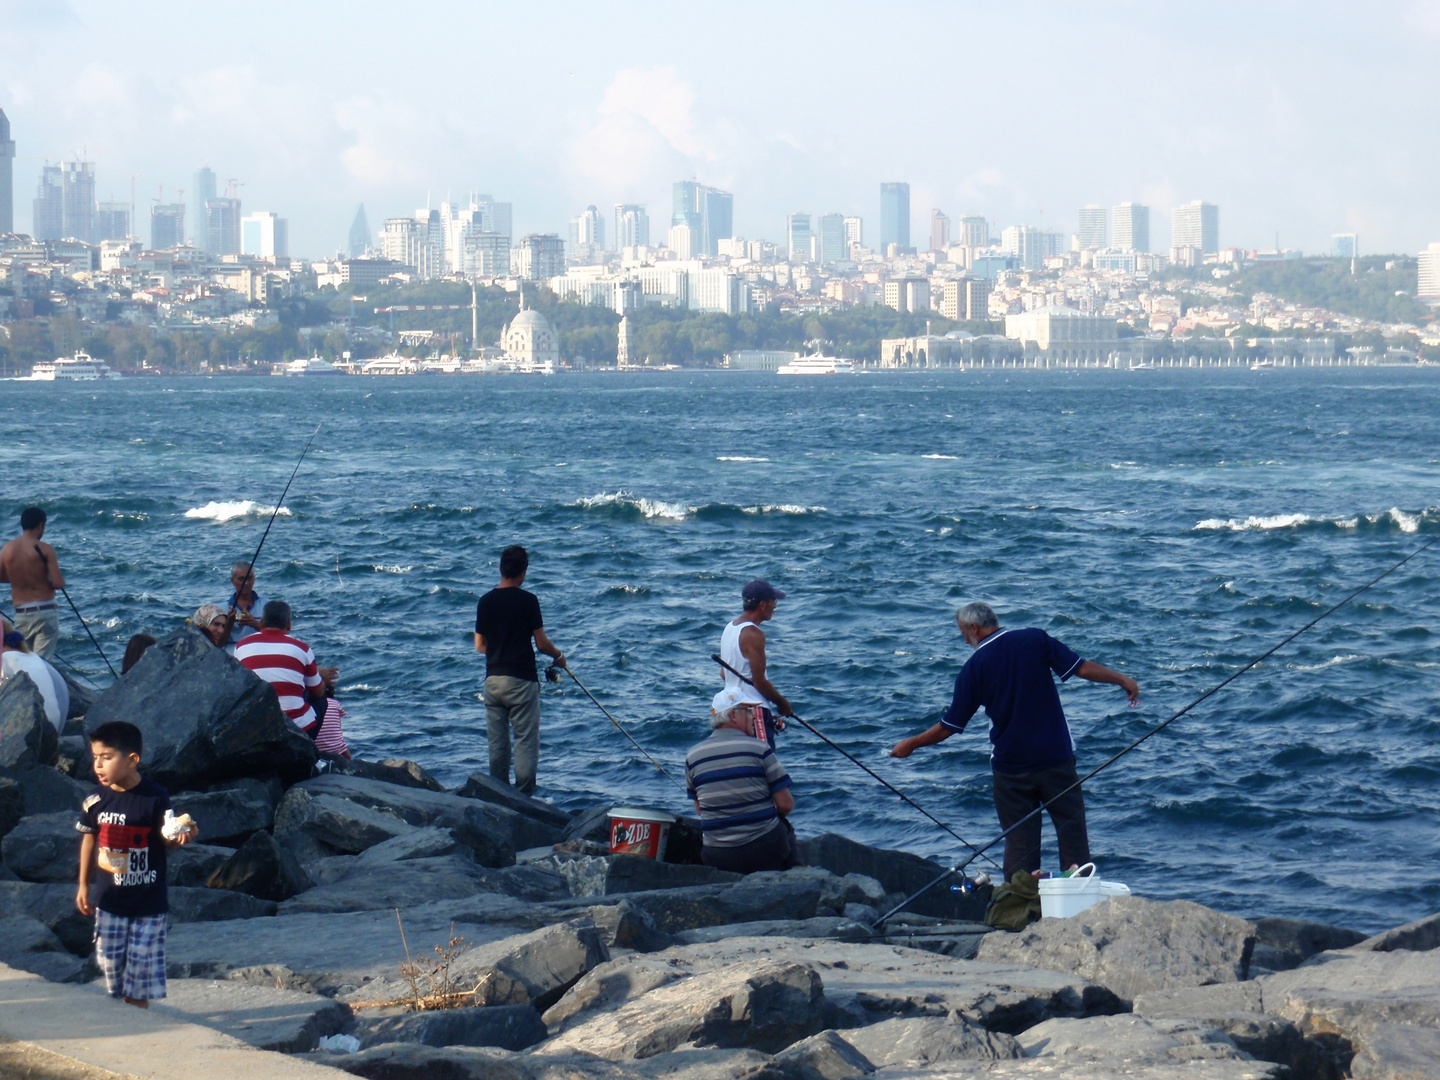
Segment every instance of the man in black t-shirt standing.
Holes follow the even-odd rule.
[[[475,629],[475,649],[486,654],[485,699],[491,776],[510,783],[512,729],[514,741],[514,785],[522,794],[532,794],[536,786],[539,745],[539,683],[534,648],[553,658],[556,667],[566,667],[565,655],[550,640],[545,632],[537,596],[521,588],[528,569],[528,555],[524,548],[516,544],[503,550],[500,560],[501,583],[478,601]]]

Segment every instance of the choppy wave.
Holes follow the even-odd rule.
[[[921,454],[922,459],[935,460],[958,460],[958,456],[937,453]]]
[[[725,462],[756,463],[765,463],[771,460],[765,457],[735,456],[718,456],[715,460]]]
[[[1404,533],[1414,533],[1418,531],[1425,516],[1424,512],[1412,513],[1395,508],[1384,512],[1346,517],[1327,517],[1296,513],[1257,516],[1203,519],[1194,526],[1194,531],[1230,531],[1234,532],[1296,529],[1308,526],[1326,526],[1337,529],[1348,530],[1357,528],[1362,519],[1372,527],[1393,527]]]
[[[371,568],[373,572],[379,573],[398,574],[405,574],[413,571],[413,565],[387,564],[372,564]]]
[[[275,512],[275,506],[263,506],[251,500],[241,501],[212,501],[203,506],[186,510],[183,516],[187,518],[225,522],[250,516],[268,516]],[[278,516],[291,516],[288,508],[281,507],[278,512]]]
[[[604,493],[580,499],[568,505],[572,508],[607,511],[634,518],[683,521],[692,517],[704,520],[717,520],[733,515],[756,515],[777,514],[798,516],[825,512],[825,506],[807,506],[799,504],[770,504],[742,505],[718,502],[695,505],[651,499],[624,491]]]

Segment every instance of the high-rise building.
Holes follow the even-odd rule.
[[[932,209],[930,229],[930,245],[928,250],[935,252],[942,252],[950,245],[950,219],[940,209]]]
[[[802,262],[809,261],[811,257],[812,226],[810,214],[797,212],[787,216],[787,243],[788,257],[791,262]]]
[[[1149,225],[1151,221],[1149,207],[1126,200],[1113,209],[1113,246],[1123,251],[1149,252],[1150,248]]]
[[[1078,211],[1078,242],[1080,250],[1100,250],[1106,248],[1108,240],[1107,212],[1104,207],[1094,204],[1089,204]]]
[[[845,217],[838,213],[820,215],[818,232],[819,248],[819,261],[823,266],[848,259],[849,253],[845,227]]]
[[[910,185],[904,182],[886,182],[881,184],[880,249],[882,254],[887,254],[892,243],[902,250],[910,248]]]
[[[1336,258],[1346,258],[1353,259],[1358,255],[1358,242],[1357,235],[1353,233],[1332,235],[1332,256]]]
[[[646,206],[638,204],[615,204],[614,210],[615,218],[614,243],[617,251],[630,247],[647,246],[649,242],[649,224]]]
[[[208,213],[206,207],[208,201],[217,197],[218,193],[216,175],[211,167],[201,167],[195,175],[192,192],[194,220],[191,231],[193,242],[204,249],[208,241]]]
[[[205,217],[204,250],[213,255],[239,254],[241,250],[240,221],[241,217],[241,203],[238,198],[217,196],[207,199],[204,205]]]
[[[990,242],[988,222],[982,215],[965,215],[960,218],[956,242],[967,247],[987,247]]]
[[[483,231],[478,229],[463,230],[460,240],[460,259],[457,268],[466,278],[473,279],[483,277],[508,277],[510,270],[509,237],[500,233]]]
[[[988,279],[967,277],[958,280],[944,282],[943,295],[940,311],[944,317],[955,321],[988,320],[988,303],[993,284]]]
[[[93,162],[63,162],[61,168],[63,191],[63,238],[81,240],[89,244],[94,239],[95,191],[95,170]]]
[[[159,250],[182,246],[185,242],[184,217],[185,207],[183,203],[163,204],[152,205],[151,218],[151,249]]]
[[[288,221],[271,212],[254,212],[245,216],[241,222],[241,253],[271,260],[288,257]]]
[[[1215,254],[1219,251],[1218,230],[1218,206],[1198,200],[1172,209],[1172,247],[1195,247],[1203,254]]]
[[[696,255],[717,255],[719,240],[733,237],[733,194],[692,181],[681,181],[674,184],[672,190],[672,225],[688,225],[692,231],[692,247]]]
[[[864,247],[863,226],[863,218],[856,216],[844,217],[845,236],[847,247],[847,256],[850,255],[850,247]]]
[[[926,311],[931,310],[929,280],[924,277],[903,277],[887,281],[884,285],[884,305],[901,312],[913,312]]]
[[[570,251],[573,256],[592,262],[602,261],[601,257],[605,249],[605,238],[604,219],[595,205],[591,205],[580,215],[570,221]]]
[[[48,241],[61,240],[64,235],[64,190],[61,166],[45,164],[42,168],[32,212],[32,230],[34,239]]]
[[[131,235],[131,204],[111,201],[99,203],[95,213],[92,231],[92,241],[97,243],[106,240],[122,239]]]
[[[349,254],[353,258],[357,258],[365,254],[370,246],[370,240],[368,222],[362,202],[358,208],[347,237]]]
[[[10,123],[3,110],[0,108],[0,235],[15,232],[14,214],[13,164],[16,154],[16,145],[11,138]]]
[[[564,242],[560,236],[555,234],[530,234],[520,240],[513,253],[513,271],[515,276],[525,280],[541,281],[565,274],[565,259]]]
[[[499,233],[508,239],[512,237],[512,204],[507,202],[497,202],[488,194],[471,195],[470,208],[477,213],[481,231],[491,233]]]
[[[667,246],[679,260],[688,260],[700,254],[699,247],[698,233],[696,227],[686,222],[682,222],[671,225],[667,235]]]
[[[1007,227],[1002,233],[1002,250],[1014,256],[1022,269],[1031,270],[1043,269],[1045,258],[1059,254],[1063,244],[1063,235],[1036,227],[1022,225]]]
[[[1431,243],[1426,250],[1420,252],[1417,257],[1418,270],[1417,299],[1429,301],[1440,301],[1440,243]]]

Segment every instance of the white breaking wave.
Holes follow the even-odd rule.
[[[1421,521],[1422,514],[1410,514],[1393,507],[1386,513],[1396,523],[1402,532],[1413,533],[1418,531]],[[1372,516],[1367,514],[1367,520],[1376,525],[1385,518],[1386,514]]]
[[[413,565],[385,564],[372,564],[372,571],[379,573],[402,574],[408,573],[413,569]]]
[[[767,463],[770,459],[763,457],[735,456],[719,456],[715,460],[726,462],[755,463]]]
[[[220,522],[224,522],[248,516],[268,516],[276,512],[274,507],[262,506],[251,500],[238,501],[210,502],[201,507],[189,509],[183,513],[185,518],[209,520]],[[281,507],[278,512],[278,516],[292,516],[287,508]]]
[[[766,504],[739,508],[745,513],[750,514],[779,513],[801,515],[812,513],[825,512],[826,507],[820,506],[809,507],[797,504]]]
[[[922,459],[937,460],[958,460],[957,456],[944,454],[933,453],[921,455]]]
[[[1360,516],[1327,518],[1298,513],[1263,516],[1251,516],[1244,518],[1211,518],[1200,521],[1193,528],[1197,531],[1260,531],[1290,529],[1313,524],[1326,524],[1341,529],[1354,529],[1359,526]],[[1381,513],[1363,515],[1370,525],[1382,525],[1388,521],[1393,522],[1401,532],[1412,533],[1419,531],[1424,513],[1409,513],[1396,508]]]
[[[1334,655],[1331,659],[1318,664],[1310,665],[1291,665],[1293,670],[1311,672],[1360,660],[1364,661],[1365,657],[1359,654]]]
[[[624,491],[618,491],[612,494],[606,493],[580,499],[573,506],[583,509],[593,509],[608,506],[620,506],[632,508],[639,511],[642,516],[648,519],[659,518],[674,520],[684,520],[693,509],[682,504],[666,502],[636,496]]]

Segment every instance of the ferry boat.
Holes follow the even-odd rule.
[[[819,375],[854,374],[855,366],[853,360],[816,356],[809,357],[797,358],[779,367],[776,372],[781,375]]]
[[[359,372],[363,375],[401,376],[420,374],[420,362],[412,358],[404,357],[394,353],[364,362]]]
[[[285,364],[279,365],[275,368],[275,374],[286,376],[336,376],[344,373],[332,363],[319,356],[308,358],[297,358]]]
[[[61,357],[51,362],[43,362],[35,364],[32,369],[31,379],[35,381],[94,381],[102,379],[115,379],[121,377],[102,361],[98,361],[82,351],[78,351],[71,357]]]

